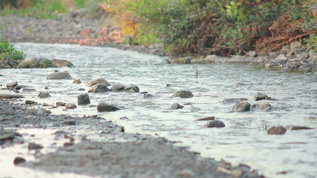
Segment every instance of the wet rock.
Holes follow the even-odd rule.
[[[137,85],[131,84],[129,86],[125,86],[124,91],[127,92],[137,92],[135,93],[139,92],[139,87]]]
[[[125,88],[125,86],[121,84],[116,84],[111,87],[111,91],[116,92],[123,91]]]
[[[28,149],[31,150],[36,150],[44,148],[42,145],[34,143],[29,143],[28,145]]]
[[[35,92],[37,91],[33,88],[23,88],[22,91],[24,93],[30,93]]]
[[[13,133],[7,132],[3,132],[5,133],[0,133],[0,141],[13,140],[15,138],[15,134]]]
[[[52,63],[49,59],[43,58],[26,58],[17,66],[20,68],[43,68],[52,67]]]
[[[216,119],[215,118],[215,116],[209,116],[211,117],[207,117],[195,120],[196,121],[208,121]]]
[[[56,102],[56,106],[65,106],[67,104],[64,102]]]
[[[27,100],[26,99],[25,104],[31,104],[29,105],[33,104],[37,104],[36,103],[35,101]]]
[[[13,99],[22,98],[26,98],[22,95],[16,94],[0,94],[0,98]]]
[[[18,165],[25,162],[26,160],[24,158],[20,157],[16,157],[14,160],[14,165]]]
[[[66,121],[64,122],[63,123],[63,124],[68,125],[75,125],[77,123],[74,121]]]
[[[110,91],[110,90],[107,85],[108,84],[100,83],[95,85],[94,85],[90,88],[88,92],[93,93],[101,93]]]
[[[46,78],[49,80],[57,80],[61,79],[70,80],[72,79],[71,75],[66,71],[62,72],[55,72],[51,74]]]
[[[221,102],[224,104],[230,104],[235,103],[235,104],[243,101],[247,101],[249,99],[243,98],[227,98],[229,99],[225,99]]]
[[[13,88],[17,86],[18,86],[18,82],[16,81],[8,83],[6,85],[7,88]]]
[[[250,103],[246,101],[243,101],[238,103],[233,107],[233,111],[239,112],[243,112],[250,111],[251,104]]]
[[[81,83],[80,79],[76,79],[72,82],[76,84],[81,84]]]
[[[280,54],[279,56],[274,59],[280,63],[285,63],[289,60],[288,59],[284,54]]]
[[[304,126],[292,126],[291,125],[290,130],[305,130],[312,129],[312,128]]]
[[[209,122],[204,125],[205,127],[212,128],[214,127],[219,128],[225,127],[225,124],[221,121],[215,120],[213,120]]]
[[[181,91],[177,91],[173,96],[174,97],[186,98],[190,98],[194,96],[193,95],[192,92],[183,90],[179,90]]]
[[[117,107],[106,103],[104,102],[99,102],[97,108],[98,112],[110,112],[119,110],[121,109]]]
[[[55,59],[51,59],[52,65],[52,67],[60,68],[63,67],[74,67],[74,65],[70,62],[66,60]]]
[[[143,94],[143,98],[146,99],[154,97],[154,95],[150,94],[146,92],[146,93]]]
[[[38,97],[43,99],[44,98],[48,98],[52,96],[47,92],[45,90],[44,92],[40,92],[38,95]]]
[[[110,83],[106,80],[102,78],[96,78],[98,79],[93,79],[88,82],[87,86],[91,87],[92,86],[96,85],[97,84],[106,84],[106,86],[110,86]]]
[[[255,102],[256,101],[267,99],[269,100],[272,98],[270,97],[269,97],[265,94],[261,92],[257,92],[254,98],[255,98]]]
[[[73,103],[66,103],[65,106],[66,109],[75,109],[78,107]]]
[[[90,101],[89,96],[86,92],[85,94],[82,94],[77,97],[78,101],[78,105],[85,105],[90,104]]]
[[[271,134],[276,135],[284,134],[286,131],[286,129],[284,127],[280,126],[276,127],[271,127],[267,132],[267,134]]]
[[[174,103],[171,107],[173,109],[183,109],[184,106],[183,106],[178,103]]]
[[[267,111],[271,109],[272,109],[272,108],[271,104],[270,104],[266,102],[259,102],[261,103],[257,103],[252,105],[252,109],[257,109],[265,111]]]

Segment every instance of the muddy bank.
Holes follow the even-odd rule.
[[[224,161],[221,162],[210,159],[200,157],[198,153],[190,152],[186,148],[178,147],[174,147],[173,143],[161,138],[157,138],[146,135],[124,133],[124,128],[114,124],[96,116],[86,117],[74,117],[67,115],[51,115],[49,111],[36,104],[21,105],[9,100],[0,99],[0,121],[1,125],[0,134],[0,144],[2,149],[11,149],[14,144],[23,144],[28,145],[27,149],[31,152],[35,150],[34,154],[36,161],[21,160],[21,155],[17,153],[20,160],[15,162],[15,164],[33,169],[54,172],[73,173],[91,176],[96,176],[107,177],[111,176],[126,177],[234,177],[262,177],[245,165],[241,165],[234,167]],[[47,149],[37,142],[36,135],[33,136],[35,140],[24,140],[24,135],[19,133],[19,130],[27,128],[50,129],[56,129],[54,142],[60,141],[64,142],[63,146],[57,147],[56,151],[46,154],[41,154],[41,151]],[[89,133],[83,134],[85,130],[89,130]],[[98,137],[98,142],[93,139]]]

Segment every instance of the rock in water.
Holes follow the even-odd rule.
[[[47,92],[40,92],[38,95],[39,98],[47,98],[52,96]]]
[[[267,96],[267,95],[260,92],[259,92],[257,93],[256,93],[255,97],[255,101],[257,101],[266,99],[270,99],[272,98]]]
[[[253,109],[257,109],[261,110],[266,111],[270,110],[272,108],[271,104],[270,104],[266,102],[262,102],[254,104],[252,106]]]
[[[67,72],[66,71],[64,72],[55,72],[51,74],[46,78],[49,80],[54,80],[61,79],[70,80],[72,79],[71,75]]]
[[[89,81],[87,85],[90,87],[95,85],[98,84],[107,84],[105,85],[110,86],[110,83],[106,80],[102,78],[96,78],[98,79],[93,79]]]
[[[127,92],[137,92],[135,93],[139,92],[139,87],[137,85],[131,84],[129,86],[125,86],[124,91]]]
[[[31,150],[36,150],[41,149],[44,147],[42,145],[34,143],[29,143],[28,145],[28,149]]]
[[[100,84],[94,85],[90,88],[88,92],[93,93],[101,93],[110,91],[110,90],[107,86],[107,84],[102,83],[98,83]]]
[[[111,91],[116,92],[123,91],[125,88],[125,86],[121,84],[116,84],[111,87]]]
[[[115,106],[113,106],[104,102],[99,102],[97,108],[98,112],[110,112],[119,110],[121,109]]]
[[[78,107],[73,103],[66,103],[65,106],[66,109],[75,109]]]
[[[185,107],[183,106],[178,103],[174,103],[171,107],[173,109],[183,109]]]
[[[74,65],[70,62],[66,60],[52,59],[51,58],[52,66],[53,67],[58,67],[56,68],[67,67],[73,67]]]
[[[217,128],[221,128],[226,126],[225,125],[222,121],[215,120],[213,120],[205,124],[205,127],[213,128],[213,127]]]
[[[82,94],[77,97],[78,99],[78,105],[85,105],[90,104],[90,101],[89,96],[86,92],[85,94]]]
[[[233,111],[239,112],[243,112],[250,111],[251,104],[250,103],[246,101],[243,101],[238,103],[234,106]]]
[[[286,129],[284,127],[280,126],[276,127],[271,127],[267,132],[267,134],[280,135],[285,133],[286,131]]]
[[[178,91],[172,96],[176,97],[185,98],[189,98],[193,97],[193,96],[192,92],[183,90],[179,90],[181,91]]]
[[[24,158],[20,157],[16,157],[14,160],[14,165],[18,165],[26,161]]]

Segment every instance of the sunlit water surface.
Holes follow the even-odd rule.
[[[31,93],[22,93],[30,100],[53,105],[58,101],[77,104],[77,96],[88,91],[87,82],[93,78],[103,77],[112,84],[119,83],[127,85],[136,84],[141,90],[155,96],[150,98],[144,98],[143,94],[119,92],[112,92],[95,94],[89,93],[91,105],[97,105],[100,100],[125,108],[119,111],[108,113],[98,113],[96,107],[84,106],[79,106],[75,109],[66,111],[61,108],[51,109],[53,113],[59,114],[90,115],[99,115],[120,125],[124,126],[126,132],[148,134],[163,137],[176,142],[180,146],[188,146],[190,150],[200,152],[202,156],[214,158],[218,160],[223,159],[235,165],[241,163],[247,164],[269,177],[317,177],[317,133],[315,129],[294,131],[289,129],[284,135],[268,135],[264,127],[281,125],[285,127],[291,125],[312,127],[317,129],[317,75],[310,74],[279,73],[275,71],[261,70],[252,65],[242,64],[211,64],[195,65],[163,64],[160,57],[133,52],[101,47],[88,47],[73,45],[17,43],[16,47],[24,51],[28,57],[40,57],[62,59],[68,60],[74,64],[75,68],[61,68],[60,71],[68,71],[73,77],[81,80],[82,84],[74,84],[72,80],[47,80],[46,77],[53,72],[55,68],[41,69],[11,69],[1,70],[0,80],[3,84],[17,80],[20,85],[32,86],[38,91],[48,91],[52,97],[48,99],[38,99],[37,92]],[[223,104],[222,101],[227,98],[247,98],[251,104],[255,104],[254,97],[255,92],[262,92],[277,100],[268,101],[274,108],[270,111],[255,111],[242,113],[230,112],[235,104]],[[226,127],[218,129],[212,128],[204,128],[205,121],[194,121],[209,116],[214,116],[225,123]],[[195,97],[187,99],[171,97],[177,90],[190,90]],[[171,109],[172,103],[179,103],[186,106],[182,109],[176,110]],[[200,76],[195,77],[196,70]],[[86,91],[78,91],[82,87]],[[119,119],[125,116],[129,119]],[[168,88],[166,84],[172,85]]]

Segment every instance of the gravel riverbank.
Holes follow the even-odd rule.
[[[20,144],[25,145],[25,149],[29,149],[29,154],[33,154],[36,159],[35,161],[29,161],[22,156],[21,153],[15,153],[17,158],[8,164],[13,164],[38,170],[43,170],[49,172],[73,173],[90,176],[111,177],[115,176],[120,177],[262,177],[245,165],[241,165],[234,167],[224,161],[217,161],[210,159],[200,157],[198,153],[190,152],[185,148],[178,147],[174,147],[172,142],[167,141],[163,138],[156,138],[148,135],[130,134],[124,133],[124,128],[107,121],[105,119],[94,116],[84,117],[74,117],[67,115],[51,115],[49,111],[40,107],[36,103],[21,105],[9,100],[4,99],[0,99],[0,143],[2,150],[11,149],[15,145]],[[31,135],[31,139],[23,139],[28,136],[20,130],[34,128],[41,130],[53,129],[55,138],[50,145],[55,145],[59,142],[64,142],[61,146],[53,148],[42,146],[38,139],[39,135]],[[46,154],[40,153],[50,149],[50,153]],[[16,177],[13,171],[11,177]]]

